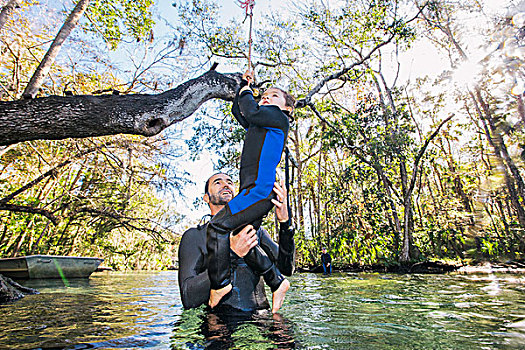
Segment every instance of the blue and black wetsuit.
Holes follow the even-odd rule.
[[[209,222],[207,230],[208,272],[212,289],[220,289],[230,284],[229,232],[238,231],[248,224],[252,224],[257,231],[262,219],[273,207],[271,199],[276,198],[273,188],[276,177],[276,169],[280,161],[287,137],[289,128],[289,116],[278,107],[273,105],[259,106],[253,96],[253,92],[247,86],[240,89],[233,103],[232,112],[241,125],[247,130],[241,158],[240,177],[240,192],[220,211]],[[245,262],[257,273],[263,276],[267,285],[271,288],[272,292],[278,289],[284,278],[277,268],[268,257],[261,247],[257,244],[244,258]]]

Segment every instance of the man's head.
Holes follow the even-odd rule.
[[[234,196],[234,185],[232,180],[230,176],[226,174],[222,173],[216,173],[209,178],[206,182],[205,187],[205,193],[203,198],[205,202],[209,205],[213,215],[232,199]]]
[[[324,246],[322,249],[322,253],[325,254],[326,253],[326,249]]]
[[[278,106],[281,110],[291,112],[293,111],[295,103],[295,98],[290,94],[284,90],[276,87],[271,87],[264,92],[259,103],[261,105],[273,105]]]

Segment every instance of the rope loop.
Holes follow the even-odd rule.
[[[246,10],[246,16],[252,16],[253,14],[253,9],[255,5],[255,0],[237,0],[240,7]]]

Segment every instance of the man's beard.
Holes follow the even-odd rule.
[[[228,198],[224,198],[221,194],[217,194],[215,195],[209,194],[210,202],[211,203],[214,205],[226,205],[231,199],[231,195],[229,194]]]

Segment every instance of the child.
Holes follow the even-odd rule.
[[[287,138],[289,127],[289,114],[293,110],[294,98],[286,92],[277,88],[270,88],[263,95],[259,104],[254,100],[253,93],[249,85],[254,80],[252,71],[247,71],[243,76],[243,82],[233,104],[232,112],[241,125],[247,130],[241,158],[240,177],[240,192],[220,211],[210,220],[207,229],[208,269],[211,285],[209,306],[214,307],[232,288],[230,279],[229,234],[238,231],[248,224],[252,224],[257,231],[263,218],[273,207],[272,200],[277,200],[273,190],[276,172]],[[258,244],[243,259],[256,273],[261,274],[273,293],[272,312],[277,312],[281,306],[290,284]]]

